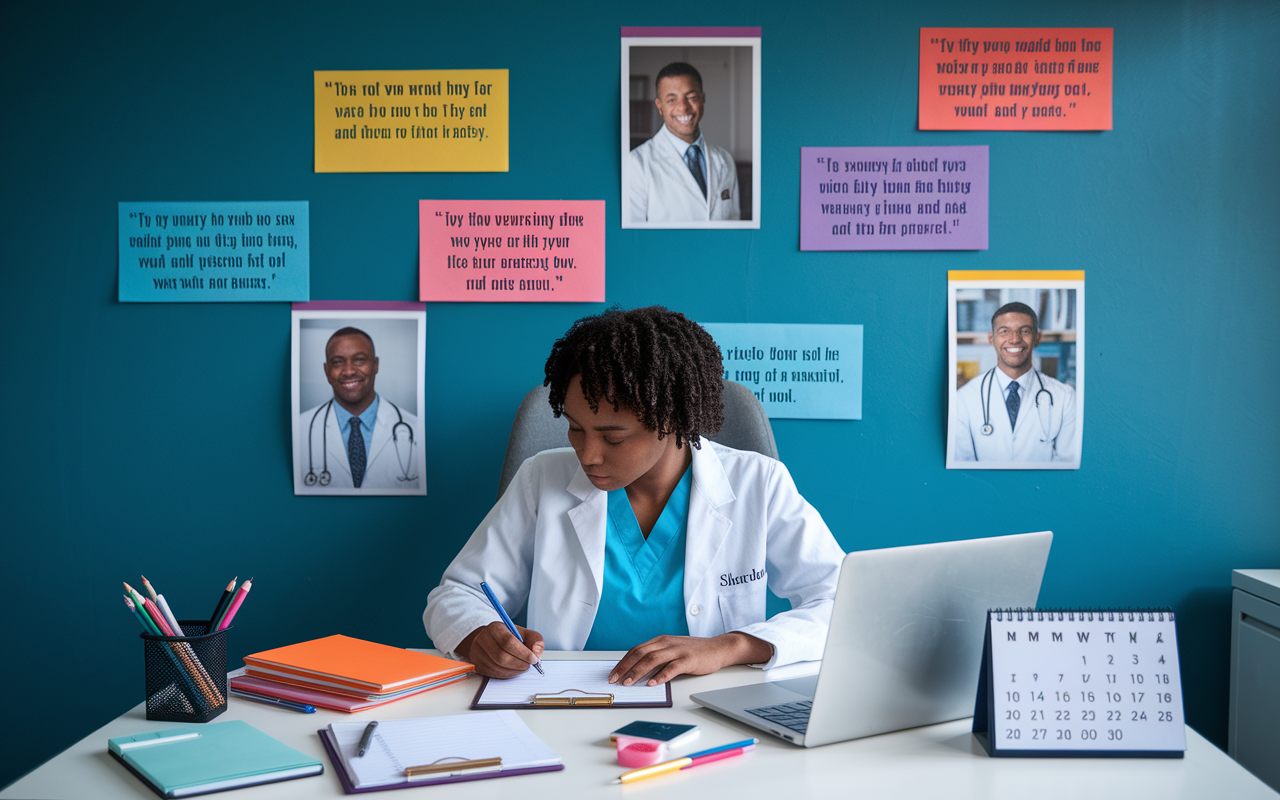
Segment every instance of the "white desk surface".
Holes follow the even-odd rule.
[[[761,733],[758,749],[746,756],[624,786],[611,783],[621,772],[607,734],[636,718],[698,724],[702,731],[691,750],[743,739],[757,732],[690,702],[691,693],[764,680],[762,671],[737,666],[709,676],[677,678],[672,685],[674,705],[669,709],[543,709],[518,712],[532,730],[563,757],[564,771],[403,790],[386,796],[388,800],[477,798],[532,799],[651,797],[667,800],[729,796],[771,797],[783,800],[837,797],[948,798],[1126,799],[1277,798],[1277,794],[1189,727],[1185,759],[991,759],[970,735],[971,721],[966,719],[810,749],[797,747]],[[336,720],[373,720],[465,713],[481,679],[474,678],[354,715],[320,709],[311,715],[231,697],[229,707],[216,721],[241,719],[325,763],[324,775],[234,791],[235,800],[342,797],[342,789],[316,732]],[[0,793],[0,798],[130,798],[155,798],[154,793],[107,754],[107,738],[178,726],[174,723],[147,721],[141,704],[91,734]],[[618,658],[622,653],[546,653],[547,658]]]

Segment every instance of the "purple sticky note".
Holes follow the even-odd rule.
[[[926,147],[801,147],[801,250],[814,251],[881,250],[984,250],[988,248],[989,151],[987,146],[934,146]]]

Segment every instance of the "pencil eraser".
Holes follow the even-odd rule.
[[[634,769],[653,765],[660,762],[665,756],[665,744],[654,740],[618,735],[617,740],[617,759],[620,766]]]

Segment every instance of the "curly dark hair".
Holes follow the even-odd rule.
[[[680,313],[658,306],[626,310],[615,306],[599,315],[578,319],[564,336],[555,342],[545,365],[545,385],[550,386],[549,401],[556,418],[562,415],[568,386],[573,376],[580,376],[583,392],[593,413],[603,399],[618,410],[621,405],[633,411],[646,428],[658,432],[659,438],[674,434],[678,448],[688,441],[698,448],[698,438],[716,433],[723,423],[722,379],[723,371],[721,352],[709,333]]]

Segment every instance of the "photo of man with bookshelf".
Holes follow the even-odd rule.
[[[759,227],[758,175],[759,149],[759,32],[752,36],[731,38],[722,36],[664,36],[654,39],[624,37],[623,131],[622,174],[622,227],[684,228]],[[702,29],[675,29],[666,33],[696,32]]]

